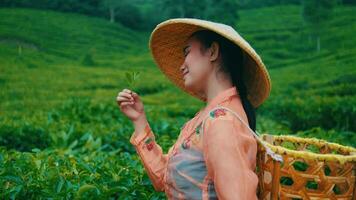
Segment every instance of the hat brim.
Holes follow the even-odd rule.
[[[176,85],[184,91],[193,96],[205,102],[206,102],[206,98],[200,94],[190,90],[185,87],[183,77],[180,68],[184,61],[183,49],[186,44],[187,39],[196,31],[205,29],[213,31],[225,37],[240,47],[243,51],[245,58],[243,79],[247,89],[247,97],[255,109],[264,102],[269,96],[271,89],[271,80],[267,70],[259,55],[255,51],[233,28],[224,24],[192,18],[176,18],[167,20],[157,25],[151,34],[149,42],[149,47],[154,60],[162,72]]]

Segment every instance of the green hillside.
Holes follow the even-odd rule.
[[[2,73],[1,80],[2,112],[8,113],[12,115],[17,113],[21,115],[45,110],[61,103],[70,97],[90,97],[98,101],[113,102],[118,91],[125,87],[124,72],[134,69],[142,72],[142,83],[138,91],[148,92],[157,87],[165,87],[165,81],[154,66],[147,47],[148,41],[148,33],[139,33],[116,24],[112,24],[102,19],[88,17],[76,14],[64,14],[51,11],[40,11],[25,9],[0,9],[0,38],[1,52],[0,56]]]
[[[151,184],[129,140],[133,130],[132,123],[120,113],[115,100],[118,92],[125,88],[131,88],[142,96],[149,122],[156,136],[165,153],[178,136],[180,127],[202,107],[203,103],[184,93],[167,80],[155,65],[148,49],[149,32],[138,32],[102,19],[75,14],[29,9],[15,9],[1,8],[0,13],[0,192],[6,197],[27,198],[85,197],[99,197],[103,199],[130,197],[134,199],[160,199],[164,197],[163,193],[155,193]],[[356,147],[356,98],[355,94],[356,88],[356,40],[354,36],[356,31],[356,7],[337,7],[329,26],[321,38],[321,51],[316,53],[316,44],[304,27],[298,6],[276,6],[240,11],[241,20],[236,23],[236,28],[242,36],[246,38],[261,56],[270,72],[272,83],[272,92],[268,99],[257,111],[257,129],[259,133],[282,134],[292,134],[304,137],[315,137],[342,144]],[[131,87],[127,82],[126,73],[140,72],[140,77],[135,86]]]

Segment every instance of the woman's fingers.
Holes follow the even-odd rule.
[[[125,88],[123,91],[129,93],[127,94],[132,94],[132,91],[128,89]]]
[[[121,105],[119,106],[131,105],[135,102],[123,102],[119,104]]]
[[[131,94],[130,94],[126,92],[121,92],[117,95],[119,96],[126,97],[126,98],[134,100]]]
[[[134,99],[138,99],[138,97],[139,97],[137,93],[133,92],[132,95]]]
[[[116,99],[120,105],[120,106],[125,105],[131,105],[135,103],[135,99],[138,99],[138,94],[128,89],[124,89],[120,92],[119,92],[117,97],[116,98]]]
[[[118,96],[116,99],[117,101],[122,102],[130,102],[133,100],[129,98],[124,96]]]

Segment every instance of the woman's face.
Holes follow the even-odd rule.
[[[210,60],[209,51],[203,52],[200,51],[200,48],[203,48],[198,40],[193,37],[191,37],[187,42],[185,47],[182,50],[185,56],[185,59],[181,67],[180,67],[184,81],[185,87],[198,92],[203,90],[204,87],[213,68]]]

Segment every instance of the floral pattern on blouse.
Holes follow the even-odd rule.
[[[210,102],[205,108],[183,126],[177,140],[167,153],[163,153],[162,148],[155,142],[155,135],[147,122],[143,133],[133,133],[130,139],[131,144],[134,146],[149,177],[156,191],[164,191],[168,199],[185,199],[200,200],[221,199],[225,200],[229,199],[236,200],[257,200],[257,193],[258,177],[254,170],[256,166],[257,144],[256,140],[246,127],[232,114],[228,111],[221,108],[211,111],[215,106],[221,105],[229,108],[237,113],[247,122],[247,118],[243,110],[242,104],[237,96],[236,87],[232,87],[220,93],[214,98]],[[203,119],[206,119],[203,127]]]
[[[210,117],[212,118],[216,118],[220,116],[224,116],[226,113],[227,112],[223,109],[221,108],[217,108],[219,109],[216,109],[212,111],[210,111]]]

